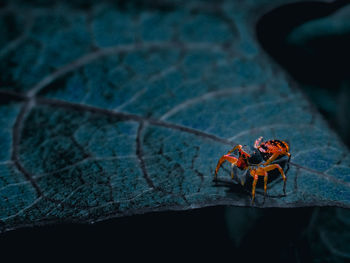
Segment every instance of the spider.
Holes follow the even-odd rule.
[[[284,183],[283,191],[285,195],[286,178],[285,174],[281,166],[276,163],[271,163],[277,160],[284,156],[288,156],[288,165],[292,154],[289,153],[289,146],[286,142],[279,140],[273,140],[263,141],[263,137],[259,137],[254,144],[255,151],[251,154],[245,152],[242,145],[237,145],[231,150],[226,154],[221,157],[218,162],[215,171],[214,180],[218,179],[217,178],[217,174],[222,164],[226,161],[230,162],[232,167],[231,172],[231,176],[233,180],[234,174],[233,169],[235,165],[241,170],[249,170],[250,174],[253,178],[252,191],[252,203],[254,202],[256,185],[258,180],[258,176],[264,176],[264,194],[266,195],[267,188],[268,172],[273,170],[278,169],[283,179]],[[236,150],[238,150],[239,155],[238,158],[230,155]],[[242,180],[242,186],[244,183]]]

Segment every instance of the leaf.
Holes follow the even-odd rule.
[[[340,36],[343,34],[349,34],[350,30],[350,23],[348,19],[350,11],[349,3],[343,2],[347,5],[328,16],[313,20],[304,24],[292,31],[288,38],[288,40],[291,44],[298,45],[302,43],[305,45],[308,42],[313,39],[319,39],[325,36]]]
[[[17,35],[1,43],[0,80],[1,93],[0,116],[1,145],[0,162],[0,229],[4,231],[26,225],[35,225],[58,221],[93,222],[109,218],[147,212],[174,209],[190,209],[215,205],[251,206],[251,192],[249,187],[244,188],[229,179],[229,174],[223,170],[219,174],[220,178],[229,180],[229,184],[215,185],[212,181],[217,160],[237,143],[251,145],[258,136],[289,140],[293,157],[288,173],[287,196],[283,195],[281,178],[277,178],[268,184],[268,195],[264,200],[262,188],[258,187],[254,207],[287,207],[332,205],[350,207],[350,160],[347,150],[295,86],[277,66],[273,64],[260,49],[254,37],[254,19],[273,5],[266,3],[232,3],[228,1],[218,5],[193,1],[184,5],[168,2],[157,5],[140,7],[132,4],[123,8],[106,2],[92,6],[88,12],[76,2],[69,3],[38,8],[30,5],[6,5],[0,13],[2,21],[8,16],[23,23],[15,31]],[[9,31],[10,24],[2,22],[1,26]]]

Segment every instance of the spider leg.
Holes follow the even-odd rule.
[[[242,145],[236,145],[233,149],[228,152],[227,155],[231,154],[233,152],[237,149],[241,150],[242,149]]]
[[[282,177],[284,181],[283,191],[285,195],[286,193],[286,181],[287,179],[283,171],[283,170],[279,164],[272,164],[262,168],[263,169],[267,172],[275,169],[278,169],[281,174]]]
[[[253,176],[254,178],[252,186],[252,204],[254,203],[255,195],[256,186],[258,179],[258,175],[256,174]]]
[[[264,179],[264,194],[266,197],[267,189],[267,184],[268,178],[268,174],[265,170]]]
[[[276,152],[263,164],[261,165],[266,165],[264,166],[268,165],[276,159],[277,157],[281,155],[281,153],[280,152]]]
[[[289,162],[291,158],[291,155],[288,151],[286,154],[288,157],[288,162]]]
[[[290,153],[287,153],[288,158],[287,162],[287,166],[288,165],[286,170],[285,173],[285,175],[288,171],[290,167],[290,163],[291,155]]]
[[[259,136],[258,140],[257,138],[254,144],[254,148],[256,148],[257,149],[261,143],[263,139],[262,135],[260,138]]]
[[[275,152],[263,165],[267,165],[271,163],[278,157],[281,155],[289,156],[288,157],[288,163],[289,163],[291,156],[292,155],[288,152],[280,151],[279,152]]]
[[[254,178],[252,186],[252,204],[254,203],[255,195],[256,186],[258,179],[259,176],[264,176],[264,195],[266,196],[267,185],[267,181],[268,175],[266,169],[265,171],[265,167],[259,167],[256,169],[251,169],[250,173],[253,178]]]
[[[234,168],[235,164],[233,163],[231,163],[231,178],[234,179]]]
[[[228,155],[223,155],[219,160],[216,167],[215,172],[214,179],[218,178],[217,177],[217,174],[220,168],[223,163],[223,162],[227,161],[231,163],[232,169],[235,164],[236,166],[236,164],[238,160],[236,157],[233,157],[227,154]],[[231,172],[231,177],[233,178],[234,174],[233,176],[233,169]]]

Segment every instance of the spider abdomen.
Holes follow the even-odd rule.
[[[261,143],[257,148],[260,153],[262,157],[265,161],[269,159],[275,152],[289,152],[289,147],[287,143],[283,141],[279,140],[268,140],[268,141]],[[278,159],[283,156],[282,155],[277,158]]]

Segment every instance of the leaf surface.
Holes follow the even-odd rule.
[[[272,6],[265,1],[232,3],[224,0],[220,5],[193,1],[180,6],[170,1],[159,5],[139,7],[133,4],[123,7],[106,2],[94,5],[87,11],[74,1],[68,3],[40,8],[29,5],[6,5],[0,12],[0,29],[6,33],[6,41],[0,41],[0,117],[0,202],[0,229],[4,231],[26,225],[34,225],[58,221],[93,222],[109,218],[147,212],[174,209],[190,209],[214,205],[251,206],[251,190],[230,180],[228,169],[221,170],[219,176],[229,182],[217,185],[212,182],[217,160],[236,144],[252,145],[257,137],[286,140],[291,144],[292,161],[288,172],[287,195],[283,195],[283,181],[279,177],[268,184],[268,196],[264,198],[262,188],[258,186],[255,207],[288,207],[332,205],[350,207],[350,158],[347,150],[284,72],[270,61],[258,45],[254,35],[254,21],[262,12]],[[9,34],[10,25],[16,29]],[[6,19],[17,22],[10,24]]]

